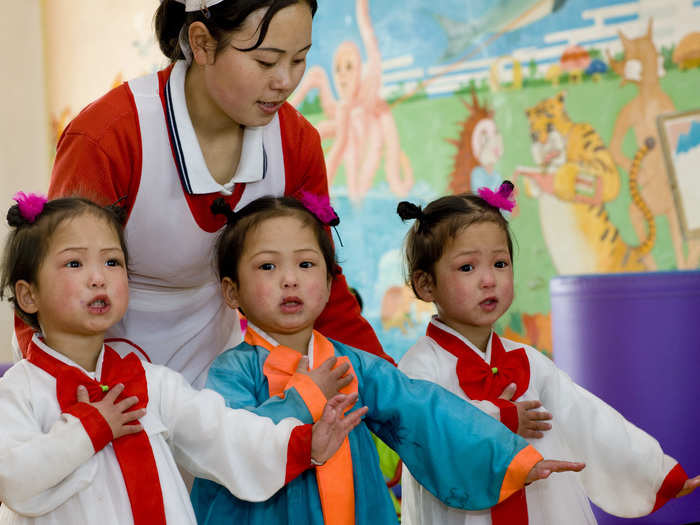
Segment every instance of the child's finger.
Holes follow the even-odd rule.
[[[339,390],[350,384],[352,382],[353,376],[350,374],[346,374],[338,379],[336,383],[336,387],[338,391]]]
[[[519,402],[517,403],[527,411],[536,409],[541,407],[542,406],[540,401],[538,400],[528,400],[530,401],[525,401]]]
[[[515,393],[517,388],[516,384],[515,383],[511,383],[507,386],[506,386],[499,397],[499,399],[502,399],[510,401]]]
[[[119,437],[123,436],[137,433],[143,430],[142,424],[138,423],[139,424],[127,425],[123,425],[119,431]]]
[[[350,366],[348,362],[344,362],[339,365],[332,370],[331,373],[334,378],[340,378],[344,376],[348,373]]]
[[[134,411],[123,412],[122,417],[122,423],[128,423],[139,419],[143,417],[146,413],[146,409],[132,410]]]
[[[80,403],[88,403],[90,402],[89,395],[85,386],[81,385],[80,384],[77,388],[77,401]]]
[[[109,389],[107,393],[103,399],[110,403],[114,403],[115,401],[123,391],[125,387],[122,383],[118,383]]]
[[[121,412],[126,412],[130,408],[139,402],[139,398],[136,396],[131,396],[115,403],[115,407]]]
[[[699,487],[700,487],[700,476],[696,476],[695,478],[691,478],[685,481],[683,488],[679,491],[676,497],[681,497],[687,495],[691,493]]]
[[[333,356],[327,359],[322,363],[318,366],[318,369],[322,369],[326,372],[328,372],[332,370],[335,365],[337,361],[337,357]]]
[[[365,406],[361,408],[352,412],[347,416],[341,422],[347,430],[348,432],[357,426],[362,420],[362,419],[367,412],[369,407]]]
[[[357,401],[358,397],[357,393],[347,395],[339,394],[330,399],[327,404],[332,408],[341,412],[342,413],[348,408],[352,406]]]
[[[531,420],[536,420],[540,421],[547,420],[551,420],[553,416],[549,412],[543,411],[532,411],[528,413],[528,418]]]

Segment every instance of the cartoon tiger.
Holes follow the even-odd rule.
[[[564,109],[565,92],[544,100],[526,111],[530,126],[532,144],[531,151],[538,168],[519,168],[516,173],[525,176],[527,192],[538,198],[543,233],[555,266],[560,274],[622,272],[643,271],[648,269],[641,258],[653,248],[656,237],[656,228],[653,215],[639,193],[637,178],[642,158],[655,143],[651,138],[638,150],[629,174],[629,190],[633,201],[645,218],[647,225],[647,236],[638,246],[630,246],[622,239],[616,226],[611,222],[604,204],[616,198],[619,192],[620,182],[618,171],[610,153],[599,135],[590,124],[572,122]]]

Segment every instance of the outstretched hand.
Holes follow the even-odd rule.
[[[516,433],[521,436],[527,438],[542,438],[545,431],[552,429],[551,424],[544,422],[552,419],[552,415],[549,412],[536,410],[542,406],[540,400],[530,400],[526,401],[513,402],[516,406],[518,414],[518,428]],[[511,382],[503,391],[499,398],[510,401],[515,393],[517,388],[515,384]]]
[[[542,460],[537,463],[528,474],[525,481],[525,485],[535,481],[545,479],[553,472],[561,472],[572,471],[576,472],[580,471],[585,467],[585,463],[554,460]]]
[[[340,446],[345,438],[352,429],[359,424],[362,418],[368,410],[366,406],[351,412],[343,417],[345,410],[354,405],[358,398],[358,393],[346,395],[342,394],[335,396],[327,402],[320,419],[312,427],[311,459],[320,464],[324,463],[333,456]]]
[[[697,477],[687,479],[685,482],[683,487],[678,493],[675,497],[678,498],[687,495],[691,493],[700,486],[700,476],[695,476]]]
[[[142,430],[141,424],[137,422],[133,424],[129,424],[144,416],[146,412],[145,408],[131,411],[128,410],[139,401],[137,396],[131,396],[117,402],[115,402],[124,389],[124,385],[120,383],[111,388],[101,401],[90,403],[89,395],[85,387],[81,385],[77,387],[77,401],[83,403],[89,404],[96,408],[111,428],[114,439],[127,435],[137,433]]]
[[[296,371],[297,373],[309,376],[323,393],[328,400],[339,394],[341,389],[351,383],[353,378],[352,374],[348,373],[350,366],[348,362],[344,362],[336,367],[337,357],[333,356],[329,358],[312,370],[308,370],[308,356],[303,356],[300,360]]]

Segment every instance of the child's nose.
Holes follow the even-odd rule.
[[[489,269],[482,271],[480,283],[482,287],[491,287],[495,285],[495,274],[492,269]]]
[[[95,288],[103,287],[105,284],[105,279],[103,271],[99,270],[93,270],[89,278],[89,283],[90,287]]]

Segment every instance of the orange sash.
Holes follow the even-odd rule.
[[[301,374],[296,374],[297,367],[302,355],[298,352],[282,345],[275,346],[258,334],[249,323],[245,333],[245,342],[251,345],[265,348],[271,352],[263,365],[263,372],[269,383],[270,396],[283,396],[286,389],[296,387],[310,411],[315,422],[321,417],[326,401],[325,396],[309,377]],[[325,464],[316,467],[316,476],[325,525],[351,525],[355,523],[354,507],[355,509],[352,459],[349,441],[347,436],[338,450]],[[314,330],[313,369],[335,354],[333,344],[319,332]],[[353,369],[347,357],[341,355],[336,363],[337,367],[343,362],[348,362],[354,380],[340,391],[345,394],[358,392],[358,383]]]

